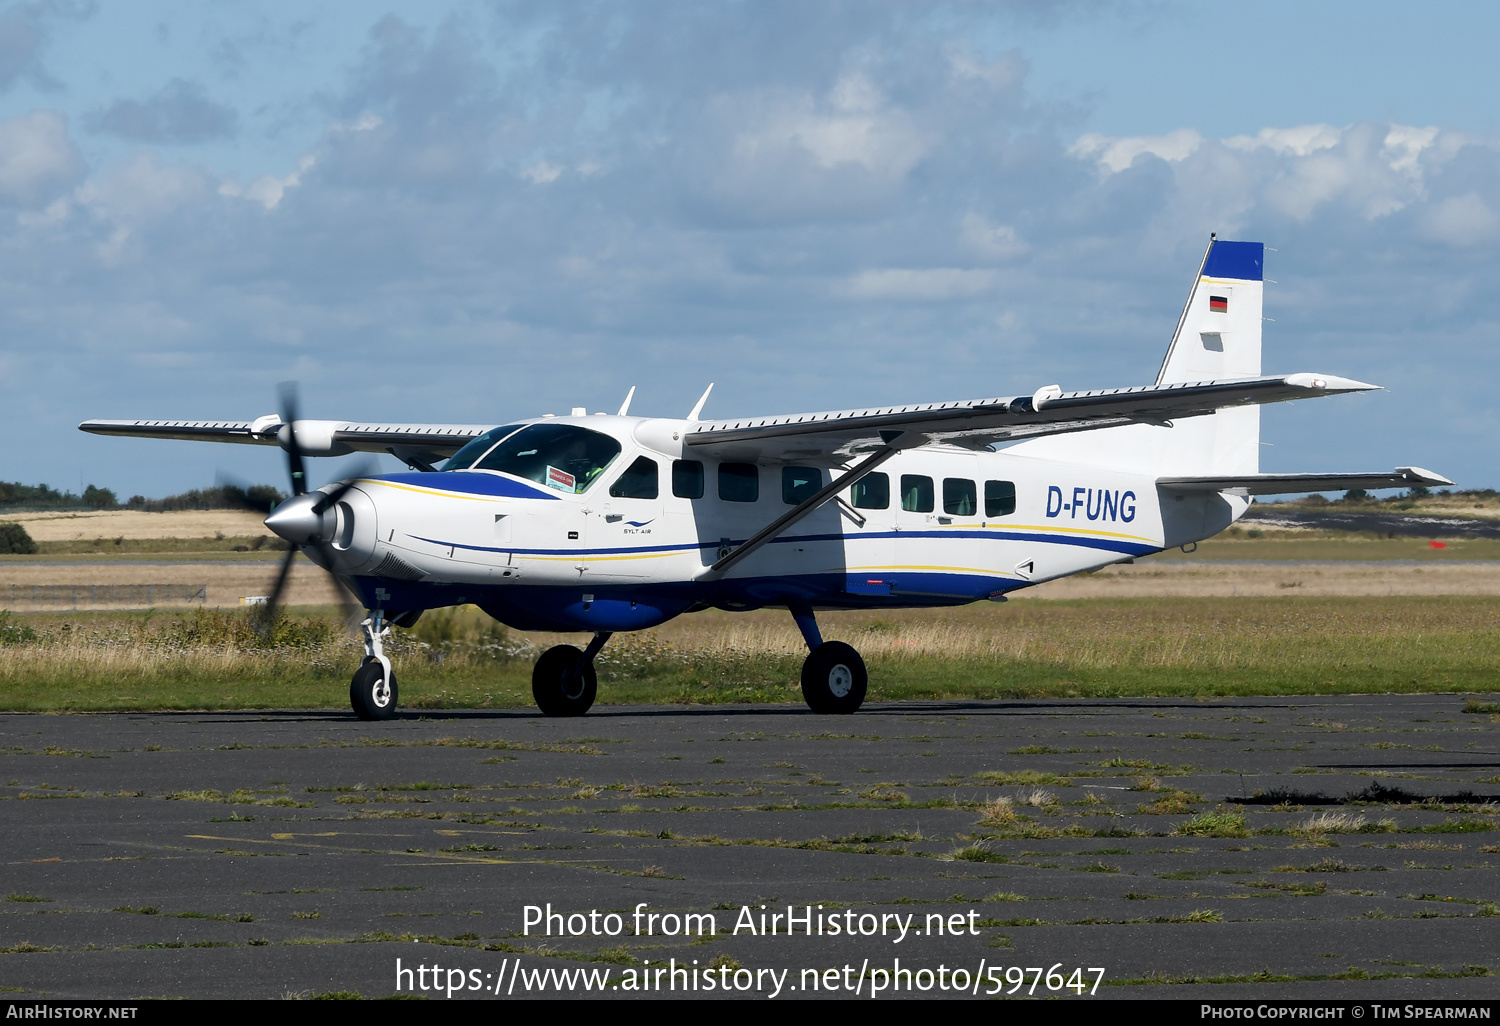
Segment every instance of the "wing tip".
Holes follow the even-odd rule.
[[[1405,479],[1415,484],[1424,485],[1452,486],[1456,483],[1443,476],[1419,467],[1396,467],[1396,471]]]
[[[1326,394],[1379,390],[1385,390],[1383,386],[1334,375],[1311,373],[1290,374],[1283,379],[1288,385],[1305,388]]]

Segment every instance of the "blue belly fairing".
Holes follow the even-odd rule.
[[[562,632],[642,630],[657,626],[692,608],[715,607],[740,610],[800,603],[823,609],[884,609],[947,606],[997,598],[1033,583],[1017,576],[971,570],[881,568],[859,571],[730,578],[705,581],[648,582],[604,585],[583,581],[566,585],[480,584],[410,581],[361,576],[349,581],[367,607],[397,612],[472,603],[512,629]],[[1019,530],[959,529],[861,533],[858,538],[1026,541],[1097,549],[1101,554],[1137,556],[1159,551],[1156,546],[1114,538]],[[608,556],[718,549],[725,541],[603,548],[539,549],[469,545],[433,538],[419,540],[459,549],[530,556]],[[785,535],[770,544],[802,544],[851,540],[840,533]],[[742,539],[730,539],[728,545],[742,544]]]
[[[350,582],[368,608],[384,608],[390,616],[402,611],[472,603],[512,629],[531,631],[629,631],[653,628],[696,606],[744,610],[797,602],[824,609],[884,609],[957,605],[999,596],[1028,584],[1015,578],[925,571],[886,574],[879,589],[862,587],[870,575],[846,573],[744,578],[706,582],[682,582],[620,586],[572,586],[484,585],[397,581],[371,577],[355,577]]]

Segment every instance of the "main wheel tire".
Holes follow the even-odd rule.
[[[828,714],[849,714],[859,709],[866,695],[868,678],[866,668],[858,652],[848,644],[834,641],[823,643],[811,652],[804,663],[801,675],[801,682],[804,699],[812,712]]]
[[[389,686],[385,686],[383,665],[378,661],[372,658],[366,660],[355,674],[350,684],[350,699],[353,710],[361,720],[370,721],[395,718],[398,701],[397,682],[393,671],[390,677]]]
[[[549,716],[580,716],[586,713],[594,702],[597,691],[597,676],[592,662],[584,664],[580,673],[579,662],[583,653],[573,645],[558,645],[549,649],[538,659],[533,672],[533,696],[540,711]]]

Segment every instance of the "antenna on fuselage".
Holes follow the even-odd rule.
[[[625,416],[628,410],[636,390],[636,386],[631,386],[617,413],[617,416]]]
[[[687,421],[694,421],[698,420],[700,414],[715,384],[711,382],[707,388],[687,416]]]

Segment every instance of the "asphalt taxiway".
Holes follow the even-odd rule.
[[[614,982],[649,965],[787,972],[781,996],[811,996],[804,970],[864,972],[864,998],[878,968],[965,970],[965,979],[1002,979],[1010,968],[1104,969],[1097,997],[1492,997],[1496,992],[1500,846],[1500,715],[1465,710],[1464,695],[1256,699],[888,703],[849,717],[816,717],[797,707],[598,707],[584,719],[551,720],[530,712],[429,712],[371,725],[337,713],[0,714],[0,985],[7,997],[273,997],[343,992],[386,997],[398,989],[397,964],[464,969],[462,997],[493,996],[517,970],[607,968]],[[541,933],[525,926],[526,905],[559,913],[618,913],[621,930]],[[812,907],[823,934],[731,930],[763,906],[768,915]],[[666,933],[685,913],[714,916],[715,934]],[[633,933],[632,914],[665,915],[651,932]],[[957,996],[937,988],[894,996]]]

